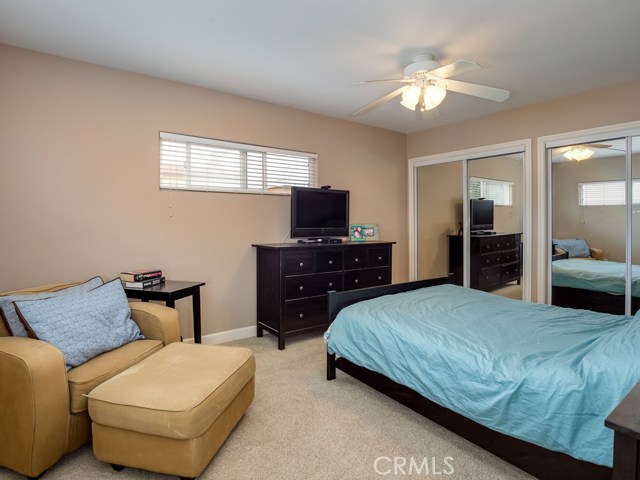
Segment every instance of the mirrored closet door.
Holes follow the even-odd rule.
[[[462,203],[463,199],[463,161],[456,161],[422,166],[416,168],[416,193],[417,239],[416,243],[417,253],[417,279],[423,279],[443,277],[449,274],[448,242],[451,235],[457,235],[462,225],[463,215]],[[462,283],[462,268],[457,273]]]
[[[523,299],[523,227],[524,207],[523,152],[517,152],[471,158],[456,158],[446,161],[439,160],[417,165],[413,168],[414,193],[413,209],[415,221],[412,230],[414,241],[412,258],[414,262],[412,279],[423,279],[441,277],[452,273],[454,283],[518,299]]]
[[[640,292],[633,292],[632,269],[638,278],[636,263],[640,260],[633,238],[637,238],[638,197],[640,193],[640,184],[637,179],[640,169],[636,168],[638,154],[633,152],[632,144],[638,149],[637,140],[631,137],[620,137],[549,148],[547,155],[551,182],[550,209],[551,242],[550,275],[551,304],[618,314],[635,313]]]
[[[523,249],[522,245],[523,221],[523,153],[512,154],[469,160],[467,171],[467,182],[469,203],[468,214],[469,240],[466,244],[469,257],[469,287],[516,299],[522,299]]]
[[[631,184],[631,200],[632,206],[629,213],[630,217],[631,232],[628,239],[630,246],[630,262],[628,276],[630,283],[627,293],[628,301],[630,309],[629,312],[635,314],[640,308],[640,136],[635,136],[630,139],[631,149],[631,170],[630,174]]]

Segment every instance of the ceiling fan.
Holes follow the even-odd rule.
[[[442,67],[434,58],[433,54],[425,53],[414,57],[413,62],[404,68],[404,77],[397,79],[364,81],[355,83],[353,85],[395,82],[401,82],[406,84],[357,111],[353,113],[354,116],[363,114],[396,97],[402,95],[401,105],[412,110],[426,111],[435,108],[442,102],[449,91],[501,102],[509,98],[511,92],[507,90],[449,79],[451,77],[482,68],[478,63],[465,60],[460,60]]]

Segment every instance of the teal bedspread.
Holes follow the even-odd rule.
[[[624,263],[608,261],[577,259],[564,259],[552,261],[552,286],[566,287],[618,294],[625,294],[625,278],[626,272]],[[640,298],[640,265],[632,265],[632,296]]]
[[[604,426],[605,418],[640,379],[640,317],[622,316],[523,302],[452,285],[440,285],[394,295],[389,295],[352,305],[342,310],[325,335],[328,350],[359,365],[382,374],[416,391],[433,401],[496,431],[597,464],[612,466],[613,432]]]

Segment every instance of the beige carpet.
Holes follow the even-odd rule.
[[[275,337],[253,338],[231,343],[252,348],[257,356],[256,398],[248,412],[200,478],[214,480],[236,480],[254,479],[267,480],[420,478],[497,480],[502,479],[528,479],[532,478],[521,471],[340,372],[336,381],[325,381],[325,351],[321,336],[317,335],[290,338],[284,351],[277,350]],[[110,466],[99,462],[93,457],[90,446],[66,456],[46,473],[43,480],[87,480],[98,479],[131,480],[176,478],[127,468],[120,472],[113,471]],[[0,479],[23,480],[21,476],[0,467]],[[398,457],[399,469],[394,472],[394,457]],[[411,458],[414,462],[413,474],[409,475]]]

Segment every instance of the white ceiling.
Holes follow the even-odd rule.
[[[43,52],[168,79],[396,131],[408,133],[640,78],[640,0],[444,0],[0,0],[0,42]],[[463,59],[479,62],[484,68],[454,78],[511,90],[511,99],[498,103],[450,92],[437,112],[415,113],[401,107],[398,98],[362,116],[352,117],[351,113],[397,88],[398,84],[352,85],[356,81],[402,77],[402,68],[418,53],[431,52],[442,65]]]

